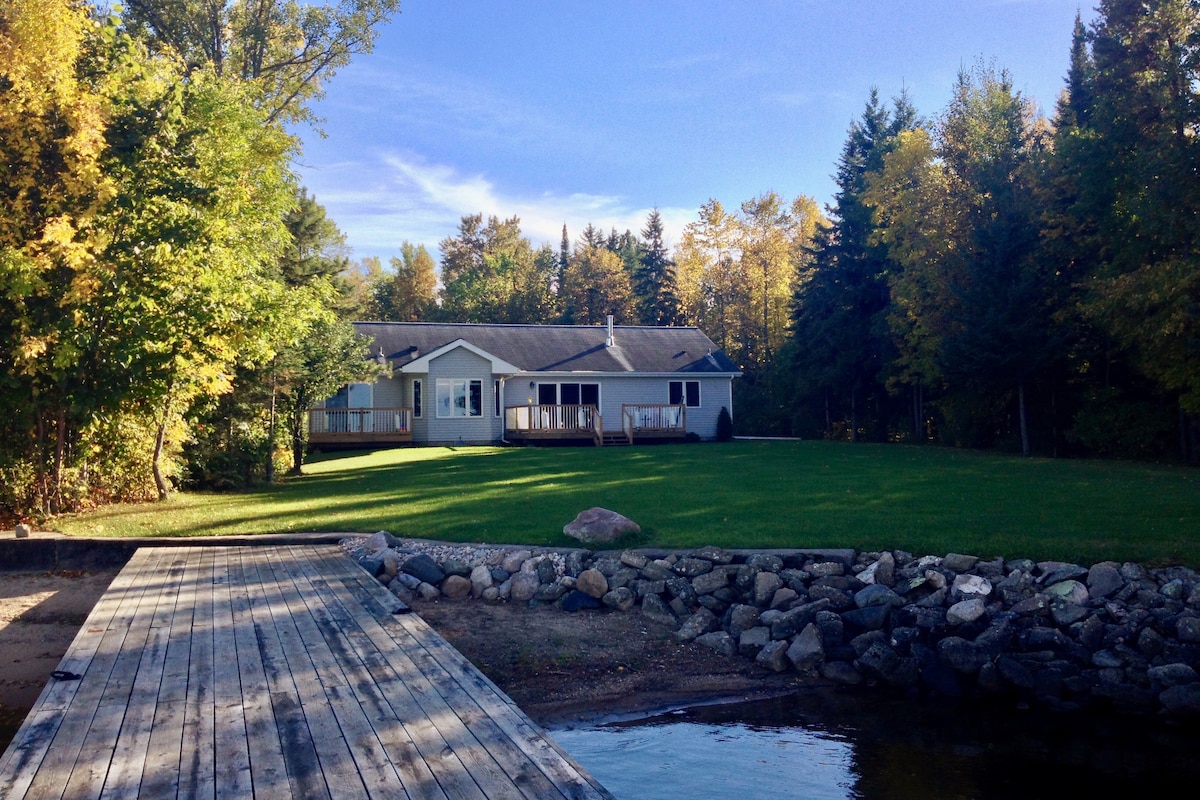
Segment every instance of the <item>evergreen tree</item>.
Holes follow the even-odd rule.
[[[642,325],[663,326],[676,324],[679,314],[679,300],[676,293],[674,263],[670,258],[664,240],[664,230],[661,215],[655,208],[649,214],[646,226],[643,230],[644,244],[633,277],[633,290],[637,305],[638,318]]]

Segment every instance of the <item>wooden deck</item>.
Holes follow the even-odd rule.
[[[51,680],[0,762],[0,797],[5,798],[337,798],[607,798],[612,797],[457,651],[400,603],[335,546],[146,548],[138,550],[93,610],[60,665],[60,671],[83,677]]]

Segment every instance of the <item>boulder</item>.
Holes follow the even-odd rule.
[[[32,528],[28,524],[20,523],[15,526],[14,530],[15,538],[21,539],[24,538],[29,538],[32,532]]]
[[[737,643],[730,634],[724,631],[716,631],[698,636],[694,641],[728,657],[736,656],[737,652]]]
[[[674,613],[658,594],[648,594],[643,599],[641,607],[642,614],[652,620],[673,627],[677,624],[677,619]]]
[[[768,606],[776,591],[785,585],[781,577],[774,572],[760,571],[754,577],[754,602],[756,606],[763,607]]]
[[[525,561],[532,557],[532,552],[526,548],[520,550],[512,551],[505,554],[500,564],[501,568],[510,574],[514,574],[520,571]]]
[[[825,655],[822,630],[816,623],[810,623],[796,637],[786,651],[786,655],[798,671],[803,672],[815,671],[824,661]]]
[[[954,604],[946,612],[946,622],[953,626],[976,621],[984,615],[986,608],[984,601],[977,596]]]
[[[579,574],[576,584],[576,589],[594,598],[603,598],[609,591],[608,579],[599,571],[595,569],[586,569]]]
[[[755,658],[757,663],[777,673],[785,671],[789,665],[787,657],[788,641],[772,641],[765,645],[758,653]]]
[[[471,595],[472,591],[472,584],[469,579],[460,575],[450,575],[441,583],[441,591],[447,598],[454,599],[462,599]]]
[[[594,507],[580,513],[573,521],[564,526],[563,531],[565,535],[585,543],[607,543],[615,541],[626,533],[638,533],[642,530],[638,524],[616,512],[598,507]]]
[[[372,552],[385,548],[397,548],[401,546],[401,541],[389,532],[384,530],[380,530],[364,539],[362,544],[364,548]]]
[[[536,573],[523,571],[513,575],[511,579],[511,599],[515,602],[527,602],[533,599],[539,587],[539,581]]]
[[[701,635],[715,631],[719,625],[719,621],[713,613],[705,608],[701,607],[695,613],[685,620],[676,633],[676,638],[682,642],[692,641]]]
[[[439,567],[434,559],[428,555],[423,553],[412,556],[404,561],[401,570],[405,573],[413,576],[424,582],[437,585],[446,577],[444,571]]]
[[[637,598],[633,591],[627,587],[619,587],[607,593],[601,598],[603,604],[607,607],[616,609],[623,612],[631,610],[636,603]]]
[[[481,565],[476,567],[471,571],[469,580],[472,586],[472,594],[477,598],[482,597],[484,592],[495,584],[493,576],[489,567]]]

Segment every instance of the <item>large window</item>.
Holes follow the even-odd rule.
[[[598,383],[585,383],[565,382],[563,383],[538,383],[538,403],[545,405],[590,405],[600,407],[600,387]]]
[[[674,405],[684,404],[688,407],[700,407],[701,403],[700,396],[700,382],[693,380],[687,381],[669,381],[669,404]]]
[[[464,417],[482,417],[482,381],[469,379],[437,379],[436,390],[437,416],[441,418]]]

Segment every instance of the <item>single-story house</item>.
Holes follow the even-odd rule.
[[[426,444],[489,443],[557,439],[605,444],[630,443],[640,438],[671,438],[695,434],[704,440],[717,438],[717,419],[723,407],[732,415],[732,380],[742,373],[704,333],[693,327],[613,326],[611,316],[607,326],[354,322],[357,331],[369,340],[372,355],[391,368],[391,376],[369,384],[351,384],[310,413],[310,441],[312,445],[405,443]]]

